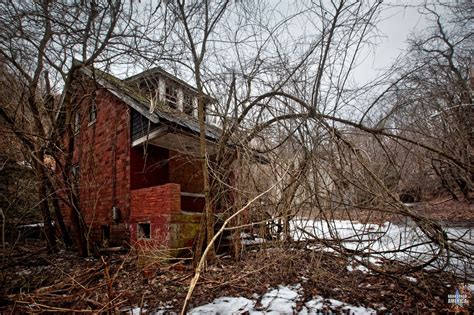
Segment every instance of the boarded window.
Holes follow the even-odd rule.
[[[150,223],[138,223],[137,228],[138,238],[141,239],[150,239],[151,236]]]

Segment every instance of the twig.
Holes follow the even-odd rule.
[[[234,218],[241,213],[246,210],[252,204],[275,187],[281,182],[279,181],[273,185],[269,188],[258,195],[251,200],[243,207],[228,218],[224,222],[219,230],[209,242],[205,250],[202,255],[200,260],[196,268],[195,275],[191,281],[186,298],[185,299],[182,310],[181,311],[181,315],[185,315],[189,302],[195,287],[198,281],[206,259],[207,255],[214,243],[217,239],[223,232],[228,223]]]

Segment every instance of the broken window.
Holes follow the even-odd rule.
[[[193,111],[193,98],[191,95],[185,94],[184,93],[183,100],[183,111],[185,114],[192,115]]]
[[[138,238],[141,239],[150,239],[151,236],[150,223],[138,223],[137,228]]]
[[[170,107],[176,109],[177,107],[177,88],[174,86],[170,84],[167,84],[166,87],[166,91],[165,96],[166,104]]]

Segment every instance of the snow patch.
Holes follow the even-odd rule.
[[[274,312],[278,313],[293,314],[296,307],[296,300],[299,294],[296,290],[300,290],[300,286],[288,287],[280,286],[276,289],[274,289],[267,293],[262,296],[261,300],[261,304],[264,309],[266,314]]]
[[[325,247],[320,245],[311,245],[308,249],[322,250],[331,252],[340,247],[347,250],[358,251],[364,254],[364,261],[377,264],[379,259],[395,260],[407,263],[418,263],[431,260],[434,256],[439,258],[429,267],[438,267],[444,265],[446,257],[438,255],[439,248],[413,222],[408,221],[402,225],[398,225],[388,222],[381,224],[364,224],[356,221],[344,220],[315,220],[303,218],[296,218],[290,221],[290,229],[292,237],[297,241],[314,240],[326,241],[334,244],[334,248]],[[444,230],[449,240],[467,252],[474,250],[473,236],[472,229],[461,227],[445,227]],[[474,278],[474,265],[471,260],[467,260],[451,253],[448,270],[463,276],[467,273],[468,278]]]
[[[255,307],[259,304],[255,301],[240,297],[239,298],[227,297],[218,298],[211,303],[197,307],[189,311],[189,314],[210,314],[214,315],[221,314],[238,314],[247,313],[251,315],[264,314],[296,314],[296,302],[302,298],[302,287],[298,284],[293,286],[280,286],[265,293],[260,299],[261,306]],[[340,312],[361,315],[377,314],[374,309],[351,305],[334,299],[325,299],[320,296],[316,296],[311,300],[306,302],[302,308],[297,314],[303,315],[312,314],[317,314],[320,312]]]
[[[404,277],[411,282],[416,283],[419,281],[415,278],[410,276],[409,276]]]
[[[212,303],[200,306],[189,311],[188,314],[207,314],[211,315],[224,314],[239,314],[253,310],[255,305],[254,301],[241,297],[222,297],[213,301]]]
[[[352,267],[352,265],[349,265],[345,268],[350,272],[354,272],[352,271],[356,270],[360,271],[364,273],[368,273],[369,271],[370,270],[366,267],[362,265],[359,265],[355,267]]]
[[[128,308],[120,310],[120,313],[123,314],[138,315],[142,314],[146,314],[147,312],[147,310],[139,307],[134,307],[132,308]]]

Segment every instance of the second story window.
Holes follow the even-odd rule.
[[[183,97],[183,112],[188,115],[192,115],[194,106],[193,105],[193,97],[190,95],[184,94]]]
[[[95,100],[93,100],[89,108],[89,124],[93,124],[96,121],[97,117],[97,106]]]
[[[73,126],[74,134],[77,135],[79,133],[81,125],[81,116],[79,111],[76,111],[74,115],[74,128]]]
[[[172,108],[176,109],[177,107],[177,90],[175,86],[168,84],[166,86],[165,100],[167,105]]]

